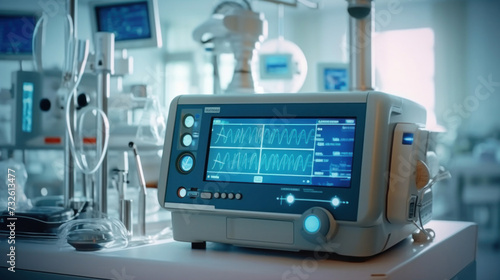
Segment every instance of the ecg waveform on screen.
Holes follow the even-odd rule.
[[[267,145],[292,145],[298,146],[303,144],[309,146],[313,147],[315,135],[315,127],[310,128],[305,128],[300,129],[294,128],[284,128],[280,129],[276,128],[266,128],[264,132],[263,143]]]
[[[260,126],[234,127],[225,128],[227,126],[221,126],[220,130],[216,133],[216,137],[214,143],[216,145],[229,145],[231,144],[260,146],[261,141],[262,137],[262,127]]]
[[[259,157],[257,152],[244,152],[233,151],[229,152],[218,152],[215,157],[212,161],[211,171],[216,171],[239,172],[257,172],[259,163]]]
[[[236,150],[229,150],[215,153],[214,158],[210,157],[211,166],[208,171],[215,172],[232,172],[270,174],[310,174],[312,166],[312,152],[296,151],[286,151],[288,152],[277,151],[273,152],[269,151],[263,152],[261,156],[257,151],[248,152]]]
[[[262,183],[290,185],[336,186],[349,187],[353,165],[355,126],[355,119],[333,118],[291,118],[287,119],[265,118],[220,118],[213,118],[206,162],[206,180],[251,183]]]
[[[230,147],[235,144],[238,147],[261,147],[273,147],[286,148],[291,147],[310,148],[314,148],[315,131],[315,126],[292,126],[274,127],[271,125],[262,125],[258,124],[254,125],[229,126],[221,125],[218,127],[214,126],[214,130],[213,132],[215,136],[212,145]]]
[[[290,153],[292,154],[283,153],[281,154],[275,153],[271,153],[269,154],[263,154],[261,162],[261,173],[284,173],[288,174],[291,172],[297,173],[298,171],[300,174],[304,173],[310,174],[312,166],[312,153],[305,154],[307,155]]]

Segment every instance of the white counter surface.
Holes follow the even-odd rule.
[[[463,222],[433,221],[425,226],[435,229],[436,237],[432,242],[422,245],[414,244],[410,237],[382,254],[360,261],[347,260],[335,255],[325,259],[327,253],[319,252],[288,252],[242,248],[216,243],[207,243],[207,250],[192,250],[190,243],[177,242],[170,239],[147,245],[122,249],[115,249],[92,252],[78,252],[70,247],[60,248],[55,241],[16,240],[16,273],[7,270],[6,256],[8,247],[7,239],[3,237],[0,243],[2,248],[0,270],[0,279],[23,279],[35,277],[39,279],[85,279],[89,278],[110,279],[295,279],[450,279],[466,270],[475,274],[475,263],[477,236],[477,228],[473,223]]]

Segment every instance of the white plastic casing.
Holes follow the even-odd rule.
[[[392,223],[406,223],[414,221],[416,222],[418,217],[417,208],[417,204],[420,203],[419,199],[422,195],[423,189],[419,189],[417,185],[417,166],[419,161],[426,163],[426,158],[428,142],[428,131],[423,130],[418,125],[411,123],[398,123],[394,130],[389,179],[389,183],[387,207],[387,219]],[[431,197],[430,190],[425,194],[428,204]]]
[[[114,45],[115,41],[113,33],[105,32],[96,32],[95,35],[94,45],[95,49],[95,62],[94,66],[96,71],[108,71],[114,74],[114,49],[115,49]]]
[[[196,243],[208,241],[225,243],[239,246],[287,250],[300,250],[321,251],[356,257],[372,256],[386,250],[406,238],[418,228],[408,218],[408,206],[410,195],[420,196],[415,182],[416,174],[416,162],[426,160],[428,132],[421,129],[426,120],[426,113],[423,107],[409,100],[378,92],[349,92],[334,94],[312,93],[306,94],[226,95],[184,95],[176,97],[171,103],[162,160],[162,164],[158,188],[158,197],[161,205],[172,212],[173,235],[175,240]],[[325,213],[319,203],[303,213],[283,213],[216,207],[207,200],[191,198],[177,202],[179,184],[167,184],[169,177],[181,178],[176,167],[169,168],[175,161],[179,140],[172,135],[180,137],[182,121],[180,112],[197,108],[208,118],[214,114],[219,114],[223,106],[244,106],[258,110],[266,104],[332,104],[350,106],[354,104],[365,104],[364,115],[365,124],[362,133],[363,149],[358,151],[361,160],[358,203],[356,217],[352,221],[340,219],[333,212]],[[411,145],[400,145],[404,132],[413,132],[414,140]],[[408,170],[402,169],[399,175],[406,176],[397,181],[398,169],[397,160],[407,161]],[[315,215],[317,228],[311,226],[307,232],[306,219],[311,215]],[[204,187],[203,175],[192,173],[199,181],[198,188]],[[427,195],[423,196],[426,205],[425,209],[431,209],[431,196]],[[250,197],[249,193],[244,193],[242,201]],[[205,153],[206,149],[200,150],[196,149],[196,153]],[[262,200],[255,200],[250,203],[262,203]],[[238,117],[238,111],[229,116]],[[332,111],[332,117],[339,112]],[[224,188],[231,186],[223,184]]]

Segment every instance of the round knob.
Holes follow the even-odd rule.
[[[181,140],[181,144],[185,147],[190,147],[193,142],[193,138],[191,134],[187,133],[183,135]]]
[[[186,128],[190,128],[194,125],[195,121],[195,117],[194,119],[193,115],[189,114],[185,116],[184,119],[183,123]]]
[[[177,167],[179,172],[185,174],[191,172],[193,168],[195,163],[194,160],[194,156],[190,153],[185,153],[181,155],[180,155],[177,162]]]
[[[80,93],[77,98],[78,109],[80,109],[86,106],[90,103],[90,97],[85,93]]]
[[[303,227],[306,233],[311,234],[317,233],[321,228],[322,223],[321,222],[320,218],[316,215],[314,214],[310,214],[305,218],[303,223]]]
[[[40,105],[40,109],[43,111],[49,111],[51,107],[51,103],[49,99],[45,98],[43,98],[42,100],[41,98]]]
[[[304,212],[301,218],[302,226],[302,234],[304,238],[314,243],[327,242],[331,240],[335,234],[337,226],[336,222],[332,215],[329,211],[324,208],[318,207],[313,207]]]

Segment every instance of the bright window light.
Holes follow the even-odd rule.
[[[165,81],[166,79],[165,87],[165,91],[167,95],[165,102],[166,108],[168,108],[172,99],[178,95],[191,93],[190,90],[191,75],[190,68],[190,62],[186,61],[178,61],[176,62],[167,63],[165,69]]]
[[[231,54],[224,53],[219,56],[219,69],[220,85],[222,90],[226,89],[230,83],[233,77],[235,65],[234,55],[232,54]]]
[[[434,84],[435,73],[434,31],[430,28],[421,28],[417,29],[396,30],[377,33],[373,36],[375,41],[373,45],[374,59],[376,74],[376,85],[379,90],[388,93],[400,96],[417,102],[425,107],[427,111],[427,126],[430,128],[436,127],[435,106],[435,82]]]

